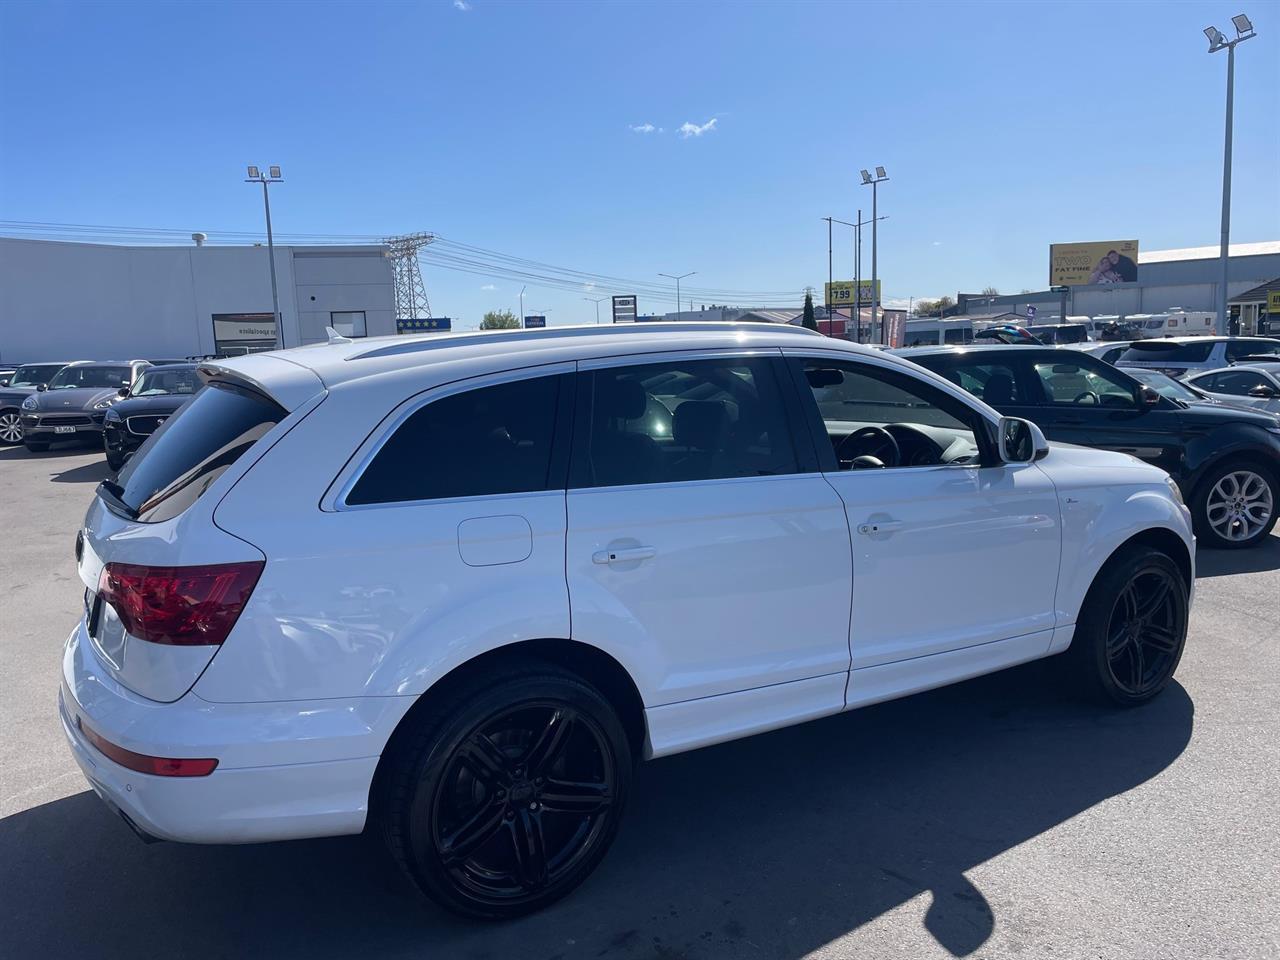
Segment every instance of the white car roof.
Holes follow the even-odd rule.
[[[614,326],[561,326],[530,330],[503,330],[349,339],[201,363],[200,368],[205,379],[228,375],[251,382],[291,409],[322,389],[330,389],[359,380],[408,372],[420,375],[428,368],[458,367],[460,376],[472,376],[491,371],[604,357],[675,350],[754,349],[791,346],[818,347],[877,357],[886,355],[869,347],[827,337],[797,325],[762,323],[689,322],[648,322]]]

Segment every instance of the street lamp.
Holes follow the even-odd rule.
[[[598,325],[600,321],[599,318],[599,303],[610,298],[595,298],[583,297],[583,301],[592,302],[595,306],[596,324]]]
[[[1204,32],[1209,41],[1209,53],[1216,53],[1224,48],[1228,52],[1225,134],[1223,173],[1223,194],[1221,220],[1221,280],[1218,292],[1219,319],[1217,333],[1221,335],[1228,335],[1228,292],[1231,168],[1233,121],[1234,50],[1238,43],[1256,36],[1254,29],[1247,16],[1242,14],[1231,18],[1238,36],[1230,41],[1216,26],[1205,27]]]
[[[523,298],[527,286],[522,286],[519,296],[519,325],[522,329],[524,325]]]
[[[676,289],[677,321],[679,318],[679,312],[681,311],[680,290],[680,281],[685,278],[695,275],[696,271],[692,271],[687,273],[679,275],[673,275],[660,272],[658,275],[675,280],[676,285]]]
[[[273,304],[273,316],[275,321],[277,347],[284,348],[283,331],[279,307],[277,282],[274,255],[272,226],[269,203],[268,184],[282,182],[281,167],[273,165],[268,167],[267,174],[263,174],[257,165],[248,165],[246,182],[261,183],[263,191]]]
[[[877,191],[878,183],[883,182],[889,179],[883,166],[876,166],[874,178],[865,168],[860,171],[861,180],[863,185],[871,185],[873,189],[872,234],[872,268],[871,311],[870,329],[873,336],[876,328],[878,301],[877,276],[877,226],[878,222],[877,201]]]

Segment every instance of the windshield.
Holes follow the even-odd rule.
[[[1131,345],[1120,358],[1121,361],[1152,362],[1205,362],[1214,348],[1214,341],[1205,341],[1182,343],[1174,341],[1137,341]]]
[[[48,383],[48,390],[82,388],[116,388],[129,385],[131,378],[131,369],[128,365],[110,366],[85,365],[85,366],[67,367],[58,372]]]
[[[63,366],[59,364],[47,365],[33,364],[19,367],[11,377],[9,385],[13,387],[33,387],[48,383],[50,378]]]
[[[149,370],[142,375],[130,394],[135,397],[193,393],[197,386],[194,368],[165,368]]]
[[[1166,398],[1188,402],[1195,402],[1203,399],[1201,395],[1185,385],[1163,373],[1136,368],[1126,370],[1131,376],[1154,389]]]

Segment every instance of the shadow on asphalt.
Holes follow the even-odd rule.
[[[1238,550],[1198,549],[1196,557],[1196,579],[1248,573],[1269,572],[1280,568],[1280,536],[1272,535],[1256,547]]]
[[[63,483],[96,482],[114,475],[112,471],[107,467],[100,443],[78,442],[54,446],[47,451],[36,453],[29,451],[23,446],[0,447],[0,462],[15,460],[40,460],[49,461],[55,468],[59,459],[68,454],[82,455],[97,452],[102,459],[51,474],[50,481]]]
[[[458,921],[417,897],[368,841],[358,837],[239,847],[143,845],[88,792],[0,819],[0,917],[6,958],[68,956],[133,957],[161,952],[197,956],[488,958],[494,960],[744,957],[795,960],[925,892],[931,900],[923,924],[952,956],[970,956],[994,930],[993,910],[964,872],[1155,776],[1179,756],[1190,739],[1195,708],[1178,683],[1145,708],[1119,712],[1079,703],[1058,692],[1051,681],[1062,662],[1051,660],[919,696],[641,766],[619,839],[600,869],[569,899],[537,915],[497,926]]]
[[[108,467],[104,458],[102,460],[79,466],[51,475],[50,480],[56,483],[97,483],[104,479],[114,476],[114,472]]]

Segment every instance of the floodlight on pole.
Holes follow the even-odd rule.
[[[273,314],[276,330],[276,343],[278,348],[284,348],[283,328],[279,305],[271,216],[269,202],[268,184],[282,182],[281,168],[277,166],[269,166],[267,176],[263,176],[259,167],[255,165],[248,165],[246,182],[261,183],[263,191],[267,238],[267,243],[273,303]]]
[[[1224,48],[1228,52],[1223,173],[1223,197],[1222,201],[1220,250],[1221,274],[1217,293],[1218,309],[1217,335],[1229,335],[1228,294],[1230,206],[1233,122],[1234,52],[1238,43],[1256,36],[1252,25],[1247,16],[1241,14],[1231,18],[1238,35],[1234,40],[1229,40],[1217,27],[1209,26],[1203,30],[1210,42],[1209,53],[1216,53]]]
[[[680,280],[696,274],[696,270],[679,275],[673,275],[660,272],[658,275],[674,280],[676,284],[676,303],[677,307],[676,314],[678,320],[681,309],[680,292]]]
[[[872,230],[872,268],[870,333],[874,337],[876,329],[876,324],[879,302],[878,292],[877,257],[878,253],[877,244],[878,204],[877,190],[878,184],[889,179],[883,166],[875,166],[876,175],[873,179],[866,170],[860,171],[863,185],[871,185],[873,189]]]

